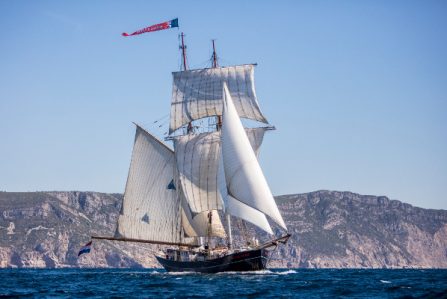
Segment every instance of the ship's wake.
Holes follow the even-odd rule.
[[[230,271],[214,273],[203,273],[191,271],[173,272],[169,272],[161,270],[155,270],[149,273],[149,274],[154,275],[167,275],[171,276],[190,275],[212,275],[227,276],[232,275],[230,276],[237,275],[267,275],[271,276],[280,275],[287,275],[294,274],[298,273],[294,270],[289,270],[268,270],[246,271]]]

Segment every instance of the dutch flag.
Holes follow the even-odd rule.
[[[89,253],[91,250],[92,241],[90,241],[81,248],[78,254],[78,257],[83,254],[85,253]]]

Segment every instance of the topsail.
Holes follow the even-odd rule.
[[[194,120],[206,117],[222,115],[223,109],[223,96],[222,91],[223,83],[226,82],[230,93],[234,100],[234,104],[240,117],[254,120],[268,124],[266,117],[261,113],[258,103],[255,91],[254,82],[254,65],[241,65],[235,66],[183,71],[173,73],[173,86],[171,108],[171,119],[169,133],[173,132],[182,126]]]

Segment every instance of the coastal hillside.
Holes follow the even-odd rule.
[[[277,196],[276,200],[292,236],[287,245],[278,248],[269,264],[272,267],[335,268],[447,268],[447,211],[423,209],[382,196],[367,196],[347,192],[325,191],[318,191],[304,194]],[[94,241],[92,253],[83,255],[78,259],[77,254],[80,247],[89,241],[89,235],[113,235],[122,200],[122,194],[108,194],[92,192],[34,192],[22,193],[0,192],[0,267],[159,267],[153,256],[160,248],[154,245],[125,243],[105,241]],[[235,229],[236,239],[240,241],[243,237],[240,229]],[[255,230],[249,224],[246,230]]]
[[[447,268],[447,210],[422,209],[396,200],[391,200],[384,196],[377,196],[361,195],[349,192],[323,191],[318,191],[305,194],[287,195],[275,197],[293,237],[286,247],[279,250],[278,257],[285,258],[282,262],[274,261],[274,265],[278,267],[287,266],[313,268]]]

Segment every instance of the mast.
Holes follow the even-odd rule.
[[[212,55],[212,68],[218,68],[218,60],[216,52],[215,43],[215,39],[212,39],[213,54]],[[217,131],[220,130],[222,123],[222,119],[220,115],[216,117],[216,129]]]
[[[232,249],[233,242],[232,237],[231,222],[231,218],[230,214],[226,213],[226,217],[228,230],[228,249]],[[212,67],[214,68],[218,68],[218,61],[215,44],[215,39],[212,39],[213,54],[212,55]],[[218,115],[216,121],[216,131],[220,130],[222,126],[222,116]]]
[[[211,241],[212,229],[212,211],[208,212],[208,233],[206,246],[207,254],[210,255],[211,250],[210,245]]]
[[[228,228],[228,249],[230,249],[231,250],[233,246],[232,234],[231,227],[231,218],[230,214],[227,213],[226,215]]]
[[[180,34],[181,38],[181,43],[180,48],[182,51],[182,61],[183,71],[185,71],[188,69],[187,66],[186,49],[187,47],[184,42],[184,34],[183,32]],[[192,130],[193,129],[192,122],[189,122],[187,128],[187,133],[190,133]]]
[[[182,58],[183,70],[186,71],[187,69],[186,51],[186,47],[187,48],[184,42],[184,34],[182,31],[181,36],[181,44],[180,48],[182,51]]]
[[[212,60],[213,64],[212,65],[213,68],[217,68],[218,67],[217,58],[215,47],[215,41],[213,38],[212,43],[213,49]]]

